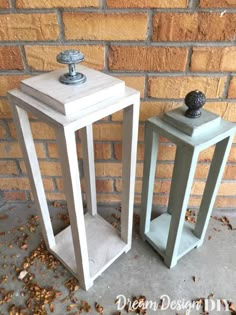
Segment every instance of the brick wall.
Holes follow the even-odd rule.
[[[230,121],[236,121],[236,0],[106,0],[0,0],[0,180],[0,200],[24,200],[32,198],[23,160],[6,98],[7,90],[17,87],[21,79],[60,67],[55,60],[57,53],[64,49],[76,48],[82,51],[86,57],[85,65],[100,70],[123,79],[128,85],[141,91],[141,109],[138,154],[136,191],[135,203],[139,205],[142,182],[143,140],[143,131],[144,121],[148,118],[180,105],[186,93],[194,89],[199,89],[206,93],[208,100],[207,108]],[[121,173],[121,142],[120,133],[122,125],[122,113],[118,112],[94,125],[95,151],[98,198],[99,202],[119,202],[122,188]],[[54,132],[52,128],[39,121],[35,117],[31,117],[31,124],[48,200],[64,200],[63,185]],[[154,202],[165,206],[167,201],[175,151],[175,147],[162,138],[159,156],[160,163],[157,169]],[[234,208],[236,204],[236,144],[232,149],[216,203],[217,208]],[[209,149],[201,154],[192,191],[190,206],[198,206],[201,197],[213,150]],[[78,134],[78,156],[82,157],[79,133]]]

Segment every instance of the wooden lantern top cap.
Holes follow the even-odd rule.
[[[65,115],[72,115],[79,112],[80,110],[96,104],[110,98],[119,96],[124,94],[125,90],[125,83],[121,80],[81,65],[79,65],[75,68],[87,78],[86,82],[80,85],[70,85],[62,84],[59,80],[61,76],[65,73],[65,69],[59,70],[33,77],[21,81],[20,88],[23,92],[35,98]]]
[[[204,109],[200,110],[205,103],[206,99],[205,94],[198,90],[196,90],[188,93],[185,98],[185,105],[173,110],[169,111],[164,114],[162,119],[167,123],[173,127],[192,137],[193,136],[198,136],[205,133],[209,132],[220,125],[221,119],[222,118],[209,111]],[[187,105],[188,109],[186,110]]]

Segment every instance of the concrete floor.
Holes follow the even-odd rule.
[[[236,302],[236,230],[231,231],[219,221],[211,219],[206,239],[202,247],[192,251],[180,260],[176,267],[170,270],[164,265],[162,259],[148,244],[141,241],[137,233],[138,227],[136,223],[133,239],[132,249],[128,253],[123,255],[98,278],[94,281],[94,286],[87,292],[80,289],[75,292],[74,296],[77,301],[86,300],[92,307],[91,314],[97,314],[94,307],[96,301],[104,307],[104,314],[109,315],[117,314],[117,307],[114,303],[118,295],[123,294],[127,299],[136,296],[145,295],[147,299],[159,303],[162,295],[168,295],[171,300],[191,301],[200,298],[207,298],[210,294],[214,294],[213,300],[220,299],[225,299]],[[21,297],[24,283],[17,279],[16,267],[20,268],[24,257],[37,247],[41,240],[40,226],[36,227],[35,232],[31,233],[26,226],[31,216],[36,214],[34,205],[30,203],[8,203],[0,206],[0,289],[4,288],[8,291],[13,290],[14,294],[9,302],[0,305],[0,315],[7,315],[10,305],[24,305],[28,295]],[[52,313],[47,309],[47,314],[54,314],[60,315],[69,314],[76,314],[75,309],[67,312],[67,306],[71,303],[68,298],[68,291],[64,284],[72,275],[60,264],[55,271],[49,270],[40,261],[36,261],[30,268],[30,271],[35,274],[35,281],[45,287],[52,286],[63,294],[53,302],[56,310]],[[58,218],[58,214],[66,214],[66,208],[57,205],[57,207],[50,206],[50,211],[55,232],[61,230],[65,224],[63,220]],[[169,308],[164,311],[147,310],[147,314],[187,314],[185,310],[173,310]],[[213,213],[218,216],[227,215],[233,227],[236,228],[236,212]],[[22,233],[27,233],[29,237],[27,249],[20,249]],[[119,213],[116,209],[104,208],[102,214],[107,218],[114,220],[111,213]],[[223,311],[214,310],[209,314],[230,314]],[[188,314],[202,314],[202,310],[197,311],[193,310]],[[4,282],[2,276],[8,276],[8,280]],[[25,314],[34,314],[31,310]],[[196,276],[196,283],[192,280]],[[121,314],[127,314],[124,310]]]

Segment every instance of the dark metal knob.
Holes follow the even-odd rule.
[[[79,63],[83,61],[84,61],[84,56],[80,51],[74,50],[67,50],[60,52],[57,56],[57,61],[62,64],[68,64],[69,68],[69,73],[66,73],[61,76],[60,75],[59,81],[64,84],[70,85],[73,84],[73,85],[82,84],[86,81],[86,77],[83,73],[76,72],[76,69],[75,64]]]
[[[185,103],[188,108],[186,112],[185,111],[185,116],[189,118],[198,118],[202,115],[201,114],[200,108],[203,107],[206,101],[206,98],[204,93],[198,90],[196,90],[188,93],[185,98]]]

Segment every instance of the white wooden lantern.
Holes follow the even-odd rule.
[[[20,89],[11,90],[8,94],[11,108],[32,189],[33,194],[40,216],[44,239],[49,250],[53,254],[64,264],[79,281],[82,288],[86,290],[90,288],[97,277],[123,253],[128,251],[131,247],[136,159],[140,97],[139,92],[125,86],[123,81],[83,66],[78,66],[77,69],[87,78],[86,82],[80,85],[70,85],[62,84],[59,80],[65,70],[54,71],[21,81]],[[124,114],[123,119],[123,187],[121,201],[121,229],[120,233],[97,213],[93,140],[92,123],[123,109]],[[51,222],[36,153],[27,112],[31,113],[54,127],[60,156],[64,183],[70,221],[70,226],[65,229],[57,235],[54,235]],[[76,147],[75,132],[81,128],[87,205],[88,212],[84,215]]]

